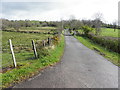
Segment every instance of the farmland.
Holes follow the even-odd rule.
[[[35,42],[35,44],[39,45],[39,44],[36,43],[41,43],[40,45],[42,44],[41,42],[48,39],[48,37],[53,37],[56,35],[48,34],[30,33],[22,33],[15,31],[17,32],[2,31],[2,52],[3,50],[2,56],[2,60],[3,76],[2,81],[3,79],[3,87],[7,87],[11,85],[9,84],[13,82],[11,81],[15,81],[12,83],[23,80],[23,79],[24,78],[31,77],[30,73],[34,73],[32,75],[36,74],[40,70],[37,70],[53,64],[59,61],[60,58],[63,52],[64,48],[64,37],[62,36],[61,35],[60,44],[56,46],[52,42],[52,46],[48,46],[44,47],[47,49],[41,49],[41,51],[38,51],[38,55],[40,52],[40,56],[39,58],[35,58],[34,55],[32,44],[31,40],[34,40]],[[35,27],[35,29],[32,29],[31,27],[29,28],[22,28],[18,31],[22,30],[23,31],[31,31],[44,32],[48,32],[52,29],[56,29],[53,27],[40,27],[38,30],[38,27]],[[11,39],[12,41],[14,51],[17,64],[17,68],[14,68],[13,65],[12,55],[10,49],[10,48],[8,40]],[[7,75],[9,75],[12,77],[10,78],[6,78]],[[6,69],[7,69],[7,72],[3,70]],[[38,48],[40,48],[42,47],[38,46]],[[9,71],[13,72],[11,73],[11,75]],[[53,33],[52,30],[51,32]],[[27,72],[27,76],[26,74]],[[24,77],[22,78],[20,77]],[[55,48],[52,48],[53,47]]]
[[[101,31],[100,36],[115,37],[120,37],[120,36],[118,36],[119,29],[116,29],[114,32],[114,29],[110,28],[101,28]],[[93,31],[94,33],[95,35],[95,31]]]
[[[14,46],[14,50],[15,48],[14,52],[16,53],[15,56],[16,54],[16,58],[18,62],[21,61],[26,61],[24,60],[29,59],[33,57],[33,53],[32,48],[31,40],[36,40],[34,41],[39,40],[43,40],[49,37],[51,35],[36,34],[32,34],[34,33],[30,34],[23,33],[11,32],[4,32],[3,30],[2,35],[2,46],[3,44],[2,50],[3,48],[2,61],[3,67],[9,64],[11,65],[12,63],[12,57],[11,57],[9,45],[8,40],[11,39]]]
[[[110,28],[101,28],[101,31],[99,36],[110,37],[120,37],[118,34],[119,33],[119,29],[116,29],[114,32],[114,29]],[[77,30],[81,33],[85,32],[84,31],[80,29],[81,30]],[[92,32],[89,32],[95,34],[95,29],[93,29]]]

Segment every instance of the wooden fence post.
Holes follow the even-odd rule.
[[[50,38],[48,38],[48,45],[50,45]]]
[[[35,58],[37,58],[37,54],[36,47],[34,41],[35,40],[32,40],[32,44],[34,52]]]
[[[15,57],[13,49],[12,43],[11,39],[9,39],[10,47],[12,55],[14,66],[15,68],[17,66]]]
[[[43,40],[43,46],[45,46],[45,40]]]

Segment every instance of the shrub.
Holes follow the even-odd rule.
[[[36,43],[37,50],[38,58],[41,58],[45,56],[49,55],[49,53],[47,49],[43,47],[43,46],[42,42],[39,41],[37,42]]]
[[[44,48],[39,48],[37,49],[38,55],[38,57],[41,58],[46,56],[49,55],[48,49]]]
[[[115,52],[120,53],[119,48],[118,40],[107,39],[103,37],[92,35],[88,34],[90,35],[86,36],[94,42],[106,48],[107,49],[108,49]]]
[[[58,45],[59,41],[60,41],[60,37],[57,35],[52,38],[53,42],[54,45]]]
[[[84,26],[82,26],[83,31],[85,35],[89,35],[87,34],[93,30],[91,27],[90,27],[86,25]]]

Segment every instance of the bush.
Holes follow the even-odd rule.
[[[90,35],[86,36],[94,42],[106,48],[107,49],[108,49],[115,52],[120,53],[119,48],[118,40],[106,39],[103,37],[92,35]]]
[[[54,45],[58,45],[58,44],[60,40],[59,36],[57,35],[52,38],[53,42]]]
[[[49,53],[47,49],[45,48],[38,48],[37,51],[38,53],[38,57],[41,58],[46,56],[50,54]]]
[[[82,26],[83,31],[85,35],[89,35],[87,34],[93,30],[94,29],[86,25],[84,26]]]
[[[49,53],[47,49],[45,48],[44,47],[42,43],[42,42],[39,41],[37,42],[36,43],[37,50],[38,58],[46,57],[45,56],[49,55]]]
[[[60,41],[60,37],[57,35],[55,36],[51,38],[50,37],[50,42],[47,41],[49,40],[45,40],[45,46],[43,46],[43,42],[41,41],[37,41],[36,44],[37,52],[38,54],[38,58],[41,58],[46,56],[49,55],[49,49],[48,51],[49,47],[48,49],[49,45],[58,45]],[[48,44],[49,43],[51,44]]]

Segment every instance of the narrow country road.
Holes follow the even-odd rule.
[[[118,67],[114,65],[103,57],[95,52],[89,49],[83,45],[76,39],[72,36],[65,36],[65,41],[66,45],[64,54],[62,59],[61,62],[56,65],[52,67],[50,67],[42,71],[41,73],[34,77],[30,79],[15,86],[13,87],[16,88],[118,88]]]

